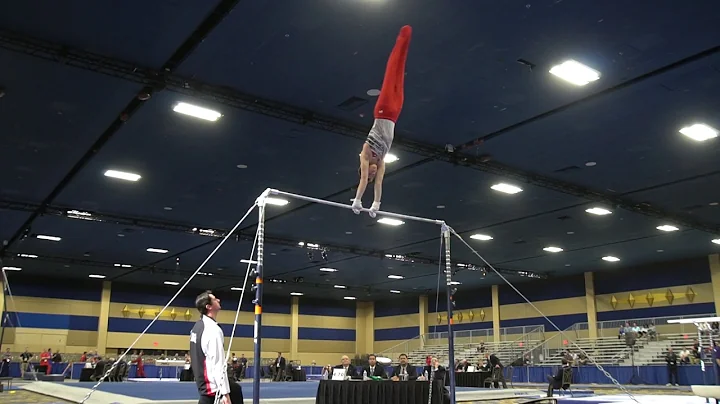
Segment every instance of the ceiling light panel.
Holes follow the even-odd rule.
[[[173,109],[175,112],[186,115],[205,120],[210,121],[216,121],[222,116],[219,112],[187,103],[179,102]]]
[[[571,59],[552,67],[549,72],[554,75],[572,84],[579,86],[583,86],[600,79],[600,72],[574,60]]]
[[[496,191],[505,193],[510,194],[515,194],[523,191],[522,188],[509,184],[504,183],[501,183],[493,185],[490,188]]]
[[[696,141],[704,141],[712,139],[718,137],[718,130],[714,128],[704,124],[694,124],[694,125],[680,129],[680,133]]]

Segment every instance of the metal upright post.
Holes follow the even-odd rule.
[[[260,404],[260,398],[261,357],[261,337],[262,315],[263,277],[264,239],[264,235],[266,198],[266,194],[262,194],[258,200],[259,216],[257,231],[257,253],[256,276],[255,287],[256,285],[255,310],[254,335],[254,368],[253,391],[253,404]]]
[[[445,245],[445,266],[447,293],[446,291],[448,326],[449,362],[447,372],[449,376],[450,404],[456,404],[456,399],[455,394],[456,390],[455,381],[454,358],[454,347],[453,318],[452,291],[453,287],[452,282],[452,268],[450,250],[450,229],[444,222],[441,227],[442,235]]]

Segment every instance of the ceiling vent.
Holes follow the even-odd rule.
[[[352,96],[338,105],[339,108],[343,110],[348,112],[353,111],[368,103],[368,100],[358,97]]]
[[[560,173],[575,171],[579,170],[580,168],[580,167],[573,165],[559,169],[555,170],[555,172]]]

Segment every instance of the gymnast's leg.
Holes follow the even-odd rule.
[[[406,24],[401,30],[397,38],[396,43],[387,62],[385,74],[380,94],[375,106],[374,113],[374,119],[386,119],[396,123],[400,114],[404,100],[404,82],[405,68],[412,32],[412,28]]]

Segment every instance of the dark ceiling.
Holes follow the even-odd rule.
[[[0,179],[0,236],[5,265],[23,268],[14,276],[88,279],[88,274],[104,274],[109,280],[162,287],[165,281],[183,282],[200,265],[222,238],[198,234],[203,228],[224,236],[264,189],[269,187],[348,204],[357,182],[357,154],[372,122],[373,97],[366,92],[380,87],[385,62],[401,25],[414,26],[407,66],[405,102],[392,151],[400,159],[388,166],[382,210],[445,220],[513,282],[591,271],[602,271],[703,256],[720,250],[720,205],[719,138],[696,143],[678,130],[699,122],[720,129],[720,3],[712,0],[635,2],[612,0],[597,2],[506,0],[440,2],[425,0],[311,0],[277,3],[265,1],[49,2],[29,1],[0,3]],[[411,294],[436,289],[440,230],[434,225],[410,222],[393,228],[343,209],[291,200],[287,207],[268,206],[266,276],[287,283],[270,283],[269,293],[301,292],[316,297],[388,298],[391,289]],[[223,289],[241,286],[257,220],[254,212],[192,282],[192,287]],[[549,73],[550,67],[571,58],[601,72],[600,80],[576,87]],[[217,110],[223,117],[212,123],[172,111],[179,101]],[[498,276],[460,269],[455,276],[465,290],[499,282]],[[453,261],[481,268],[483,263],[457,240],[452,241]],[[136,183],[102,175],[109,168],[142,175]],[[489,188],[502,181],[524,190],[511,196]],[[607,216],[590,215],[584,210],[600,206],[613,211]],[[494,237],[488,242],[468,238],[476,232]],[[37,239],[37,234],[61,237],[59,242]],[[675,225],[679,231],[661,232],[656,226]],[[549,245],[564,248],[559,254],[542,251]],[[147,253],[149,247],[169,250],[167,254]],[[621,258],[617,263],[601,260],[608,254]],[[337,273],[320,272],[321,267],[337,268]]]

